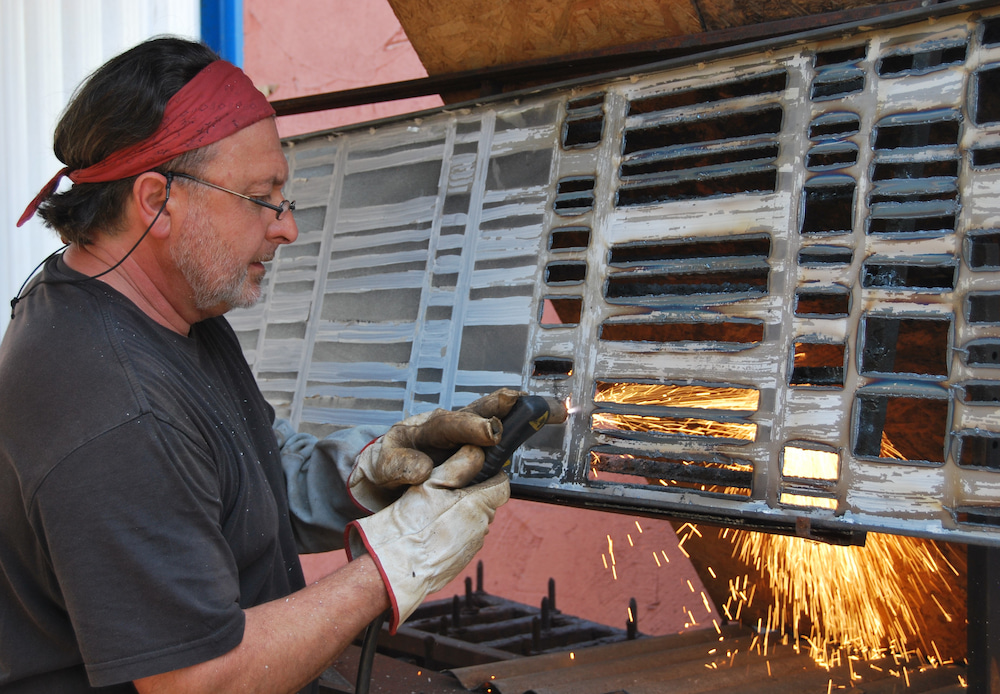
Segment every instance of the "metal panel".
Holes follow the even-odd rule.
[[[261,305],[232,316],[257,375],[279,413],[317,434],[364,422],[388,423],[433,407],[455,408],[500,385],[570,399],[574,412],[565,426],[545,429],[515,461],[514,490],[520,497],[842,539],[867,530],[1000,544],[1000,422],[996,409],[1000,344],[1000,108],[994,96],[1000,76],[1000,10],[991,3],[938,6],[871,24],[842,27],[607,77],[286,142],[301,238],[275,258]]]

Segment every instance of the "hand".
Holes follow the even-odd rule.
[[[459,411],[435,410],[410,417],[395,425],[383,436],[375,440],[359,454],[348,481],[348,490],[357,505],[370,512],[378,511],[397,500],[408,486],[421,484],[429,478],[434,467],[444,461],[460,447],[467,444],[483,447],[494,445],[499,442],[502,430],[500,419],[508,413],[522,393],[516,390],[503,388],[479,399]]]
[[[375,561],[388,591],[392,607],[391,634],[412,614],[428,594],[439,590],[459,574],[481,548],[497,508],[509,499],[510,487],[506,474],[502,472],[482,483],[465,488],[482,467],[484,457],[481,448],[469,445],[461,448],[456,454],[434,469],[424,483],[409,488],[396,502],[373,515],[352,522],[348,525],[346,546],[349,558],[354,559],[367,551]]]

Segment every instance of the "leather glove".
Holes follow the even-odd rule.
[[[465,488],[482,467],[484,456],[481,448],[469,445],[463,447],[454,455],[432,471],[429,478],[420,485],[410,487],[396,502],[373,515],[353,521],[347,526],[345,543],[349,559],[353,560],[367,551],[375,561],[388,591],[392,609],[390,633],[395,633],[399,625],[408,618],[428,594],[439,590],[457,576],[481,548],[497,508],[509,499],[510,488],[506,473],[502,472],[482,483]]]
[[[428,479],[435,465],[440,464],[464,444],[471,444],[482,447],[494,445],[499,442],[502,429],[499,419],[506,415],[523,392],[503,387],[457,411],[439,409],[412,416],[391,427],[388,432],[371,443],[359,453],[348,480],[348,490],[355,504],[369,513],[381,510],[399,498],[408,486],[421,484]]]

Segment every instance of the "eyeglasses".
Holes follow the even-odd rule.
[[[226,192],[244,199],[261,206],[274,210],[276,213],[276,220],[281,220],[283,214],[287,211],[295,211],[295,201],[282,200],[280,204],[276,205],[262,199],[242,194],[185,173],[175,172],[170,172],[166,174],[167,178],[176,177],[188,179],[221,191]]]

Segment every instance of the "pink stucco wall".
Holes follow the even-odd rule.
[[[268,0],[244,0],[244,69],[257,85],[274,100],[343,90],[426,77],[426,72],[386,0],[285,0],[279,3]],[[394,102],[279,118],[279,132],[283,136],[312,132],[438,106],[442,103],[438,97],[430,96]]]
[[[535,606],[546,595],[549,577],[557,580],[557,607],[564,613],[624,628],[630,597],[637,599],[639,630],[648,634],[667,634],[690,628],[710,628],[717,612],[705,608],[701,594],[703,587],[693,568],[681,551],[670,523],[514,500],[499,511],[479,558],[484,561],[486,592]],[[427,75],[386,0],[245,0],[245,69],[258,86],[277,99],[418,78]],[[436,96],[278,119],[280,132],[285,137],[439,106],[442,102]],[[316,580],[346,562],[343,551],[303,557],[307,579]],[[463,592],[465,575],[475,576],[474,565],[433,598],[440,598]],[[698,624],[687,626],[692,615]]]

